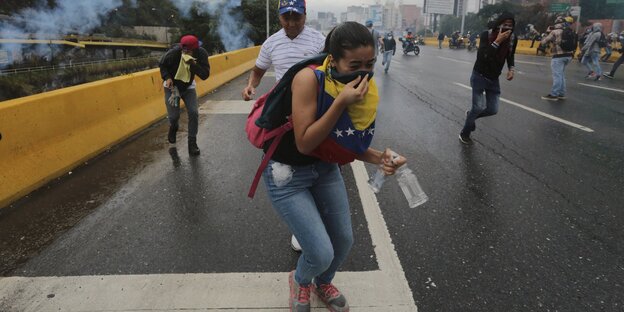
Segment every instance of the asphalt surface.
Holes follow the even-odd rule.
[[[390,178],[377,198],[419,311],[624,311],[624,108],[623,104],[624,76],[618,72],[616,80],[590,81],[583,79],[586,69],[575,62],[568,67],[568,99],[554,103],[539,99],[549,92],[551,84],[549,58],[517,56],[517,76],[512,82],[501,80],[502,98],[592,129],[590,133],[503,101],[498,115],[478,120],[473,145],[461,145],[457,137],[470,104],[469,78],[476,53],[423,47],[419,56],[397,54],[387,75],[378,63],[375,76],[381,97],[373,147],[390,147],[409,158],[408,166],[415,171],[430,201],[415,209],[409,208],[395,180]],[[198,143],[202,153],[198,158],[188,157],[184,132],[179,132],[176,146],[166,142],[167,125],[165,120],[32,194],[0,211],[0,269],[1,276],[59,276],[233,272],[285,272],[293,269],[298,255],[289,250],[289,233],[273,211],[262,183],[254,200],[246,199],[247,190],[262,155],[246,141],[244,130],[245,115],[201,115]],[[343,271],[367,271],[379,269],[350,166],[343,167],[352,209],[356,243]],[[202,100],[239,100],[245,77],[238,78]],[[258,92],[268,91],[275,78],[265,77]],[[369,175],[376,168],[367,165]],[[578,83],[612,89],[595,88]]]

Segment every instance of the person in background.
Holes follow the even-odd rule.
[[[602,76],[602,70],[599,63],[599,60],[601,49],[599,42],[602,36],[602,23],[594,23],[592,27],[592,31],[587,37],[584,45],[581,51],[583,53],[582,62],[588,69],[590,73],[584,78],[599,81]]]
[[[255,89],[259,84],[266,71],[273,65],[275,69],[275,77],[278,82],[289,68],[301,61],[314,56],[322,52],[325,42],[325,37],[319,32],[311,27],[305,26],[306,16],[306,4],[305,0],[293,0],[289,1],[280,1],[279,9],[279,20],[282,27],[279,31],[269,37],[262,45],[255,65],[250,74],[247,85],[242,92],[242,96],[243,100],[247,101],[251,100],[256,93]],[[296,251],[301,251],[301,247],[294,235],[291,238],[291,248]]]
[[[624,31],[622,31],[619,36],[618,38],[620,42],[620,47],[622,47],[618,50],[620,54],[620,56],[616,61],[612,67],[609,73],[604,73],[603,76],[607,78],[612,79],[614,78],[615,73],[620,65],[624,62]]]
[[[377,56],[379,51],[380,51],[380,46],[382,46],[382,39],[383,37],[381,33],[373,28],[373,20],[370,19],[365,22],[365,25],[369,30],[375,41],[375,56]]]
[[[187,110],[188,118],[188,151],[190,155],[195,156],[200,155],[200,150],[197,145],[198,121],[199,117],[198,110],[195,76],[196,75],[205,81],[209,76],[210,70],[207,51],[201,47],[201,43],[194,35],[186,35],[180,38],[180,43],[163,55],[159,63],[160,73],[164,83],[165,102],[170,126],[168,134],[168,141],[172,144],[176,142],[176,136],[179,126],[178,122],[180,115],[179,99],[181,98],[184,102]]]
[[[476,128],[476,119],[497,114],[499,105],[500,89],[499,78],[503,67],[507,62],[508,70],[506,79],[510,81],[514,78],[514,57],[517,44],[517,39],[513,33],[515,22],[514,16],[511,13],[505,12],[498,15],[497,19],[488,24],[490,29],[481,33],[477,57],[470,80],[472,88],[472,109],[466,112],[466,119],[465,124],[459,135],[459,139],[461,143],[468,144],[472,143],[471,134]]]
[[[616,42],[617,35],[613,33],[609,33],[606,37],[606,40],[605,53],[600,59],[601,62],[607,62],[610,58],[612,54],[613,47],[615,46]]]
[[[564,18],[558,17],[555,21],[554,29],[549,34],[549,35],[542,39],[541,44],[545,44],[552,43],[551,55],[552,53],[551,66],[552,76],[553,82],[551,90],[549,94],[541,97],[545,100],[555,101],[565,99],[566,89],[565,69],[572,59],[574,52],[569,49],[576,49],[576,38],[574,37],[569,47],[562,45],[562,39],[565,30],[567,35],[576,35],[573,31],[569,29],[570,25]]]
[[[439,49],[442,49],[443,42],[445,38],[445,37],[444,33],[440,32],[437,38],[439,43]]]
[[[388,73],[392,57],[393,56],[395,55],[396,51],[396,41],[393,36],[393,32],[388,32],[384,38],[382,47],[384,52],[383,53],[383,58],[382,65],[384,65],[384,73]]]

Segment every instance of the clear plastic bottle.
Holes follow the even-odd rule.
[[[410,208],[414,208],[424,203],[428,200],[428,196],[423,191],[414,173],[404,164],[396,170],[397,181],[407,200]],[[386,176],[381,168],[378,168],[373,176],[369,179],[368,183],[374,193],[378,193],[385,181]],[[394,152],[392,156],[393,158],[399,157]]]
[[[428,200],[428,196],[424,192],[421,187],[416,177],[412,171],[405,165],[403,165],[397,169],[397,180],[408,202],[409,208],[414,208],[424,203]]]
[[[386,176],[385,175],[383,171],[379,168],[378,168],[374,174],[368,181],[369,186],[370,186],[374,193],[378,193],[380,190],[385,181]]]

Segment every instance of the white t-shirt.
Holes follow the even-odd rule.
[[[256,66],[261,69],[266,70],[273,65],[275,69],[276,80],[279,81],[290,67],[303,60],[314,56],[322,52],[325,44],[325,38],[321,33],[314,29],[305,25],[303,30],[296,38],[291,40],[283,29],[272,35],[263,43],[260,52],[256,61]]]

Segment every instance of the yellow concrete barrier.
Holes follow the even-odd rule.
[[[114,145],[120,142],[164,117],[166,113],[162,83],[158,69],[145,71],[12,100],[0,102],[0,208],[4,207],[55,178],[60,176]],[[251,69],[258,54],[260,47],[253,47],[210,57],[211,75],[207,81],[196,80],[198,95],[202,96]]]
[[[516,54],[531,55],[536,55],[537,48],[539,45],[539,41],[536,41],[533,48],[530,48],[531,40],[518,40],[518,45],[516,50]],[[431,46],[438,47],[438,42],[437,38],[427,37],[425,40],[425,44]],[[611,62],[615,62],[619,57],[621,53],[614,51],[611,56],[609,60]],[[442,48],[448,48],[448,38],[445,38]],[[579,51],[577,50],[576,54],[578,55]],[[550,49],[546,52],[550,53]],[[479,41],[477,40],[477,46]],[[550,57],[550,54],[546,55]]]

